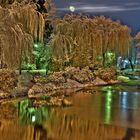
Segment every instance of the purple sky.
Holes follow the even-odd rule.
[[[140,0],[53,0],[55,3],[57,8],[57,12],[59,15],[63,15],[65,13],[69,13],[69,6],[71,6],[71,5],[76,7],[76,13],[83,13],[89,15],[104,15],[110,17],[115,20],[120,20],[123,24],[127,24],[128,26],[132,28],[132,33],[135,34],[136,34],[136,32],[140,30]]]

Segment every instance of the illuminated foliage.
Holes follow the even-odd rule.
[[[49,46],[44,46],[44,44],[42,43],[37,43],[35,44],[34,45],[33,54],[35,61],[36,69],[40,69],[44,68],[49,65],[49,62],[51,58],[51,51]]]
[[[90,18],[86,16],[74,15],[67,15],[62,19],[57,19],[54,24],[54,36],[51,41],[51,46],[53,49],[53,53],[54,61],[55,63],[63,66],[66,63],[70,64],[70,65],[82,67],[96,63],[97,61],[100,63],[105,64],[105,56],[108,51],[112,51],[115,55],[119,54],[120,55],[126,55],[128,54],[130,39],[131,41],[130,30],[126,25],[122,25],[118,22],[113,21],[109,18],[103,17],[105,16]],[[102,58],[98,61],[97,58]]]
[[[140,42],[140,33],[139,31],[134,39]]]
[[[0,65],[6,65],[6,67],[14,69],[21,68],[22,58],[22,56],[26,56],[30,58],[31,58],[32,54],[32,50],[34,42],[43,42],[44,38],[44,34],[45,22],[47,21],[47,17],[49,19],[54,10],[54,8],[49,8],[52,7],[51,1],[48,1],[44,3],[44,7],[51,9],[46,11],[48,12],[46,13],[37,11],[37,4],[32,2],[32,0],[0,0],[0,51]]]

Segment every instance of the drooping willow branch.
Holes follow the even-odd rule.
[[[6,65],[6,67],[10,68],[15,69],[19,68],[21,65],[22,57],[23,55],[27,55],[29,57],[33,56],[32,55],[32,51],[33,43],[38,41],[39,42],[43,42],[44,36],[45,21],[48,17],[49,19],[49,12],[47,13],[41,13],[37,11],[37,8],[35,3],[34,3],[30,0],[22,0],[24,1],[16,0],[12,1],[6,0],[1,0],[0,3],[1,7],[0,8],[0,65],[3,67],[2,65]],[[45,5],[49,4],[48,0]]]
[[[66,63],[67,61],[71,62],[71,65],[83,67],[92,64],[96,62],[98,57],[103,57],[103,56],[107,51],[111,51],[117,54],[122,55],[127,55],[128,53],[130,40],[131,40],[130,32],[131,32],[129,28],[125,25],[121,25],[119,22],[113,21],[109,18],[107,18],[103,16],[91,18],[86,17],[88,16],[72,15],[67,15],[62,19],[57,19],[54,24],[54,35],[50,43],[53,51],[53,56],[55,60],[59,61],[63,66],[65,61]]]

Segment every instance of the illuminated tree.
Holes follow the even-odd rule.
[[[22,58],[22,56],[27,56],[31,58],[32,58],[32,50],[34,42],[43,42],[44,40],[44,35],[45,23],[50,17],[53,12],[53,7],[51,10],[47,10],[47,13],[43,12],[38,12],[37,6],[37,3],[35,3],[31,0],[1,0],[0,3],[1,7],[0,8],[0,62],[1,66],[6,65],[6,67],[14,69],[21,68]],[[52,7],[51,1],[49,0],[44,3],[44,7],[51,9],[50,8],[50,4]]]
[[[90,18],[86,16],[74,15],[67,15],[62,19],[57,19],[54,23],[54,35],[51,41],[51,46],[53,50],[53,55],[55,63],[56,62],[55,60],[59,61],[60,64],[63,65],[67,62],[72,65],[81,67],[88,66],[97,62],[97,61],[102,63],[104,66],[105,62],[105,57],[107,52],[112,52],[116,54],[114,55],[126,55],[128,54],[130,39],[131,41],[130,30],[126,25],[122,25],[117,21],[113,21],[109,18],[107,18],[103,16],[98,17]]]
[[[133,39],[131,45],[131,57],[134,63],[135,64],[139,63],[140,55],[140,33],[139,31]]]

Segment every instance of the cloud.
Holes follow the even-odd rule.
[[[92,13],[95,12],[97,13],[102,12],[112,12],[127,11],[131,11],[140,10],[140,4],[138,3],[126,3],[123,5],[102,5],[104,4],[97,5],[93,4],[95,5],[92,4],[88,5],[83,3],[79,3],[79,2],[77,3],[72,3],[71,5],[75,6],[76,10],[76,11]],[[69,11],[69,7],[65,7],[67,8],[57,8],[58,11]]]
[[[136,6],[140,5],[140,3],[136,2],[128,2],[130,3],[126,3],[123,5],[130,6]]]

